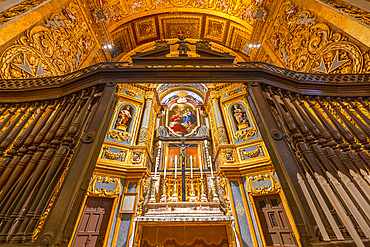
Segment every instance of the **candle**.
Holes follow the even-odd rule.
[[[191,173],[191,180],[193,177],[193,173],[192,160],[192,156],[191,154],[190,159]]]
[[[175,157],[175,180],[177,177],[177,154]]]
[[[166,173],[167,159],[167,155],[165,158],[164,171],[164,180],[166,177]]]
[[[209,156],[210,166],[211,172],[211,176],[213,179],[213,170],[212,163],[211,156]]]
[[[199,160],[200,166],[201,178],[203,178],[202,166],[201,159]]]

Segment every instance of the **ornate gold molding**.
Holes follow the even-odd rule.
[[[140,145],[145,145],[148,139],[149,139],[148,136],[149,131],[147,127],[141,127],[140,130],[139,134],[138,143]]]
[[[299,7],[293,4],[289,1],[285,1],[280,8],[273,27],[266,42],[285,67],[295,71],[314,73],[339,74],[354,73],[369,73],[370,69],[367,65],[370,61],[369,54],[363,53],[360,49],[357,44],[349,41],[346,35],[335,31],[314,14],[307,10]]]
[[[274,176],[273,173],[269,173],[265,174],[259,174],[255,176],[248,176],[247,178],[247,182],[246,187],[247,191],[251,193],[256,195],[261,194],[276,193],[277,191],[278,193],[281,188],[281,186]],[[270,185],[254,186],[253,184],[254,182],[258,182],[261,181],[270,181]]]
[[[124,150],[120,150],[120,152],[119,153],[115,153],[108,150],[110,148],[108,147],[104,147],[103,150],[103,157],[107,157],[108,159],[115,160],[119,159],[123,157],[125,153]]]
[[[1,12],[0,15],[0,25],[20,15],[37,6],[46,1],[47,0],[26,0],[8,9]]]
[[[108,131],[107,135],[114,140],[121,141],[121,142],[123,141],[127,141],[131,139],[132,137],[130,133],[118,131],[113,129],[109,131]]]
[[[137,216],[143,216],[143,210],[144,196],[144,192],[146,189],[149,183],[147,179],[145,178],[143,178],[141,182],[140,193],[139,201],[137,210],[136,215]]]
[[[258,130],[254,128],[249,128],[244,130],[238,131],[236,132],[235,135],[238,139],[246,140],[250,139],[258,133]]]
[[[4,51],[0,58],[0,76],[4,79],[19,79],[49,76],[64,75],[78,69],[96,45],[95,39],[89,29],[80,8],[77,3],[72,2],[59,13],[53,14],[47,19],[43,25],[36,26],[26,32],[24,36],[20,37],[14,44]]]
[[[370,25],[370,12],[367,11],[352,5],[346,2],[339,0],[318,0],[330,6],[335,8],[341,12],[342,12],[349,15],[354,18],[368,25]]]
[[[241,155],[242,154],[249,158],[253,158],[258,156],[261,152],[261,150],[262,146],[260,145],[258,145],[255,150],[251,151],[241,151]]]
[[[231,148],[227,148],[229,149],[223,149],[221,155],[221,160],[222,164],[227,163],[234,163],[238,161],[237,154],[236,150]]]
[[[229,142],[227,140],[227,136],[225,128],[223,126],[219,126],[218,128],[217,126],[218,135],[220,143],[225,143]]]
[[[87,195],[94,195],[104,197],[109,197],[116,196],[120,195],[120,194],[122,190],[120,182],[118,178],[111,178],[108,176],[103,177],[94,175],[92,180],[90,181],[87,193]],[[115,186],[114,190],[107,189],[103,188],[96,188],[96,184],[97,182],[102,183],[109,183],[115,185]]]

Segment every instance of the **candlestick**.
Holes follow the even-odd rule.
[[[214,177],[213,174],[213,170],[211,157],[210,155],[209,158],[210,163],[211,175],[212,179]]]
[[[192,156],[191,154],[190,159],[191,173],[191,179],[193,179],[193,174],[192,161]]]
[[[166,179],[166,173],[167,159],[167,155],[165,158],[164,171],[164,179]]]
[[[201,178],[203,178],[202,166],[201,159],[199,160],[200,166]]]
[[[177,177],[177,154],[175,157],[175,180]]]

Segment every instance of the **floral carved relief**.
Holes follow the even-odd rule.
[[[334,74],[341,73],[370,73],[369,65],[370,61],[369,54],[361,51],[358,45],[353,43],[344,35],[334,30],[309,11],[301,8],[293,4],[289,1],[285,1],[282,5],[279,11],[273,28],[268,38],[267,42],[270,47],[283,64],[288,68],[292,70],[313,73],[330,73]]]
[[[75,3],[71,3],[59,13],[51,15],[43,25],[39,25],[34,27],[29,30],[11,46],[3,52],[0,58],[0,76],[4,79],[16,79],[37,77],[62,75],[73,71],[79,68],[96,44],[92,34],[89,29],[79,6]]]

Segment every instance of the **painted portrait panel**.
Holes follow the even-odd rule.
[[[174,104],[167,112],[167,119],[166,126],[169,128],[170,132],[177,136],[181,136],[184,132],[185,137],[186,136],[193,134],[199,126],[198,112],[189,104],[184,103],[186,104]]]

